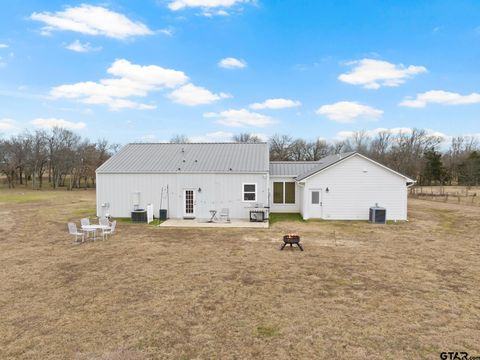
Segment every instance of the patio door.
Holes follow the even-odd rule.
[[[194,218],[195,216],[195,190],[189,189],[184,189],[184,205],[183,209],[184,213],[184,218]]]
[[[308,200],[310,209],[309,216],[311,218],[319,218],[317,219],[323,218],[323,198],[322,189],[310,189],[310,196]]]

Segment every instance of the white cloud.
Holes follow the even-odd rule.
[[[231,142],[234,134],[230,132],[218,131],[216,132],[211,132],[204,135],[198,136],[194,136],[190,137],[190,141],[193,142]]]
[[[146,110],[151,110],[156,109],[156,106],[154,105],[145,104],[125,99],[112,98],[108,96],[92,96],[87,98],[86,98],[81,101],[82,103],[96,105],[100,105],[104,104],[109,106],[111,110],[131,109]]]
[[[173,101],[180,104],[190,106],[209,104],[222,99],[231,97],[230,95],[223,93],[218,93],[218,94],[210,92],[208,89],[198,86],[189,83],[189,84],[184,85],[170,93],[168,97]]]
[[[400,127],[396,128],[379,128],[368,130],[364,130],[365,134],[370,137],[374,137],[383,132],[395,135],[402,133],[403,134],[409,134],[413,131],[412,130],[411,128],[403,128]],[[355,134],[355,131],[341,131],[336,134],[335,138],[341,140],[347,139]]]
[[[368,89],[377,89],[382,86],[389,87],[396,87],[403,83],[408,79],[417,74],[423,73],[427,71],[426,67],[410,65],[411,66],[406,67],[402,64],[397,65],[386,61],[371,59],[364,59],[348,63],[354,66],[350,73],[342,74],[337,78],[341,81],[354,85],[360,85]]]
[[[421,108],[425,107],[429,103],[433,103],[445,105],[459,105],[480,103],[480,93],[472,93],[468,95],[463,95],[456,93],[439,90],[433,90],[418,94],[414,99],[406,99],[400,103],[400,106],[410,107],[417,108]]]
[[[272,99],[268,99],[263,102],[259,103],[254,103],[248,106],[252,109],[258,110],[263,109],[280,109],[296,107],[300,106],[302,104],[298,101],[293,100],[289,99],[279,98],[276,98]]]
[[[54,31],[66,30],[89,35],[101,35],[118,39],[124,39],[135,36],[154,34],[146,25],[140,22],[131,20],[123,14],[112,11],[103,7],[83,4],[77,7],[68,7],[63,11],[58,11],[54,13],[48,12],[34,13],[29,17],[33,20],[39,21],[46,24],[42,29],[42,34],[47,35]]]
[[[166,28],[158,30],[158,32],[168,36],[173,36],[174,32],[175,31],[173,27],[169,27],[167,28]]]
[[[201,14],[203,16],[211,18],[211,17],[218,16],[229,16],[230,14],[230,13],[224,10],[211,11],[206,9],[204,9]]]
[[[247,65],[245,61],[240,59],[237,59],[232,57],[229,57],[222,59],[218,62],[218,66],[228,69],[241,69],[246,67]]]
[[[186,82],[188,79],[184,72],[160,67],[155,65],[144,66],[133,64],[123,58],[115,61],[107,71],[110,75],[117,76],[114,78],[102,79],[98,82],[89,81],[63,85],[55,87],[50,91],[50,95],[55,98],[64,98],[75,99],[80,102],[90,104],[104,104],[109,106],[113,110],[126,109],[154,109],[156,106],[139,103],[125,98],[132,97],[146,97],[150,91],[158,90],[164,88],[173,88]]]
[[[18,129],[15,121],[11,119],[7,118],[3,118],[1,119],[0,120],[0,132],[8,132],[13,131]]]
[[[315,112],[320,115],[324,115],[331,120],[336,121],[342,123],[350,123],[355,122],[358,118],[374,120],[382,116],[383,111],[372,107],[355,102],[343,101],[335,103],[322,106]]]
[[[369,130],[363,130],[364,134],[372,138],[376,137],[379,133],[388,133],[394,135],[402,134],[409,135],[413,132],[413,128],[399,127],[395,128],[377,128]],[[452,137],[441,132],[430,129],[425,129],[426,133],[431,136],[436,136],[442,138],[444,142],[450,141]],[[339,140],[343,140],[347,139],[351,137],[355,134],[355,131],[341,131],[336,134],[335,139]]]
[[[84,53],[90,52],[93,51],[97,51],[101,50],[101,47],[92,47],[89,42],[83,43],[82,43],[78,40],[76,40],[71,43],[65,47],[66,49],[77,52]]]
[[[176,70],[168,69],[155,65],[144,66],[133,64],[126,60],[122,59],[115,61],[107,71],[109,73],[116,76],[149,86],[158,86],[171,88],[185,83],[188,79],[184,72]]]
[[[231,109],[217,113],[214,112],[204,113],[204,118],[216,118],[218,123],[226,126],[233,127],[265,127],[270,125],[274,123],[274,119],[268,116],[259,113],[251,112],[246,109]]]
[[[169,9],[173,11],[181,10],[189,7],[194,8],[202,8],[206,9],[211,8],[225,7],[226,8],[231,7],[237,4],[250,2],[250,0],[172,0],[168,5]]]
[[[31,121],[31,124],[38,128],[50,129],[54,127],[59,127],[67,129],[74,130],[84,129],[87,125],[83,122],[71,122],[63,119],[53,118],[38,118]]]
[[[7,48],[10,47],[6,44],[0,43],[0,48]]]

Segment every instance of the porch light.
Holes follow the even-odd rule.
[[[329,193],[329,188],[328,187],[325,189],[326,193]]]

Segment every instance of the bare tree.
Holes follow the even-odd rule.
[[[358,131],[353,133],[350,137],[345,140],[345,150],[350,151],[354,151],[359,152],[365,154],[369,151],[369,148],[371,139],[366,132],[367,131],[361,130],[363,131]]]
[[[186,143],[190,142],[189,138],[186,135],[182,134],[176,134],[172,136],[169,142],[172,143]]]
[[[31,144],[30,155],[28,159],[28,166],[30,170],[30,174],[32,182],[32,189],[38,189],[42,187],[43,181],[43,175],[46,170],[46,166],[48,163],[48,136],[46,132],[42,130],[36,130],[31,136],[30,134]]]
[[[4,175],[9,187],[14,187],[18,185],[28,185],[29,180],[33,190],[42,188],[44,176],[48,169],[49,181],[54,188],[65,185],[67,179],[69,189],[81,186],[82,180],[85,187],[95,183],[95,169],[109,158],[111,154],[117,151],[119,146],[110,144],[105,140],[100,140],[96,143],[92,143],[88,140],[82,138],[68,130],[54,127],[51,131],[37,130],[32,133],[27,131],[7,139],[0,138],[0,174]]]
[[[269,138],[270,150],[270,160],[274,161],[289,160],[291,159],[290,153],[292,142],[292,138],[287,135],[280,135],[276,134]]]
[[[232,136],[232,141],[239,143],[258,143],[262,142],[262,141],[259,136],[249,133],[241,133]]]

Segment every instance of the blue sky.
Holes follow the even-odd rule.
[[[23,1],[0,3],[0,130],[5,137],[25,129],[46,128],[56,125],[64,126],[94,140],[101,137],[120,143],[136,141],[166,141],[174,134],[185,134],[195,141],[222,141],[239,132],[249,132],[267,136],[278,133],[311,139],[340,139],[357,130],[367,130],[373,134],[380,129],[403,130],[418,127],[448,136],[480,134],[480,1],[410,1],[222,0],[80,1]]]

